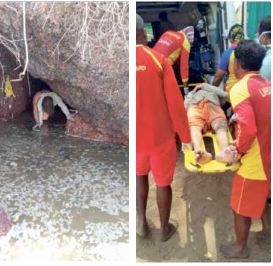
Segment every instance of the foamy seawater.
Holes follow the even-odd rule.
[[[129,195],[128,180],[128,149],[120,146],[83,140],[66,136],[61,127],[51,128],[47,131],[39,132],[32,132],[29,118],[21,116],[16,121],[5,123],[0,123],[0,205],[6,212],[12,223],[12,228],[6,236],[0,237],[0,260],[34,259],[53,260],[126,260],[129,252],[128,243],[129,230],[128,217]]]

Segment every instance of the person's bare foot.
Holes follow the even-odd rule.
[[[178,226],[177,222],[173,221],[171,222],[173,223],[168,223],[168,226],[162,230],[161,235],[161,241],[165,242],[166,241],[170,239],[174,234],[177,230]]]
[[[229,146],[220,152],[215,155],[215,158],[217,161],[226,163],[231,164],[236,160],[238,154],[236,148],[232,146]]]
[[[37,131],[35,132],[41,131],[41,127],[39,125],[35,124],[32,128],[32,131]]]
[[[250,254],[249,249],[247,247],[243,248],[238,246],[239,245],[234,244],[230,244],[228,245],[224,245],[220,246],[220,253],[226,258],[248,258]]]
[[[147,223],[138,224],[136,229],[136,233],[139,237],[144,238],[148,236],[150,232],[150,229],[148,223],[146,222]]]
[[[204,164],[212,160],[212,154],[207,152],[208,151],[197,151],[195,152],[195,156],[197,163],[199,163]]]

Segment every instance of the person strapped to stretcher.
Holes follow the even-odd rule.
[[[206,151],[205,147],[202,145],[203,141],[202,133],[205,133],[210,130],[214,131],[220,148],[220,152],[214,155],[217,161],[223,162],[223,151],[229,146],[228,133],[228,124],[224,112],[220,106],[220,98],[227,98],[227,93],[219,88],[205,83],[202,83],[194,88],[194,90],[187,94],[184,102],[188,117],[193,147],[195,154],[195,158],[197,163],[204,164],[214,159],[212,154]],[[229,159],[232,161],[232,158]]]

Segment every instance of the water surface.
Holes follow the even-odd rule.
[[[26,259],[71,260],[122,260],[127,258],[129,252],[128,247],[128,206],[129,202],[128,173],[128,148],[120,146],[84,140],[64,135],[64,128],[59,125],[51,125],[48,130],[37,132],[31,131],[31,119],[29,115],[24,114],[11,122],[0,122],[0,203],[12,221],[12,230],[5,236],[0,238],[0,260]]]

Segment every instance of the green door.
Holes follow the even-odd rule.
[[[254,39],[256,34],[259,23],[265,16],[267,16],[271,15],[271,2],[247,2],[247,35],[250,39]]]

